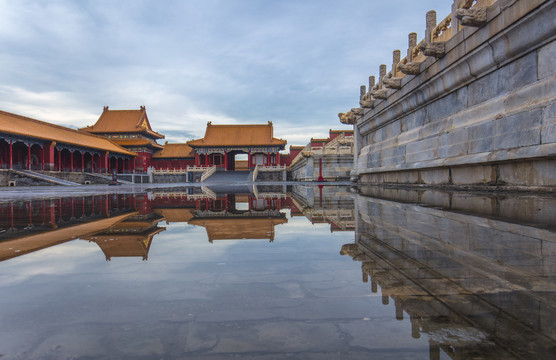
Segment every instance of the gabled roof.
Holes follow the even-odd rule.
[[[153,137],[161,139],[165,137],[164,136],[152,130],[150,123],[147,116],[145,107],[141,105],[140,110],[109,110],[107,105],[105,106],[102,114],[94,125],[79,129],[83,131],[102,134],[111,133],[146,133]]]
[[[193,209],[189,208],[157,208],[152,210],[162,216],[163,216],[167,224],[175,222],[189,222],[193,217]]]
[[[287,219],[283,218],[215,218],[213,219],[207,218],[202,219],[198,218],[190,220],[189,224],[201,226],[205,227],[209,241],[220,240],[249,239],[263,239],[274,240],[274,226],[287,223]]]
[[[0,111],[0,132],[18,135],[33,138],[82,147],[135,156],[136,154],[123,148],[103,137],[56,125],[26,117],[2,111]]]
[[[190,141],[187,143],[192,147],[215,146],[274,146],[285,145],[287,141],[273,137],[273,126],[272,122],[262,125],[213,125],[208,121],[204,138]]]
[[[156,158],[160,159],[167,158],[190,158],[195,157],[195,153],[193,149],[188,144],[184,143],[165,143],[163,149],[153,154],[152,158]]]

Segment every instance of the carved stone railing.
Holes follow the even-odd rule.
[[[325,145],[323,152],[325,154],[353,154],[354,136],[345,136],[345,132],[341,134],[334,139]]]
[[[206,196],[207,197],[212,199],[215,200],[217,199],[217,197],[216,193],[209,188],[205,186],[201,186],[201,190]]]
[[[254,171],[253,170],[252,182],[255,182],[257,180],[259,169],[259,165],[256,165]]]
[[[203,172],[210,168],[209,166],[188,166],[187,169],[190,172]]]
[[[439,58],[445,56],[445,43],[459,32],[463,26],[480,27],[486,23],[486,10],[497,0],[453,0],[451,14],[444,18],[441,22],[437,24],[435,11],[429,11],[426,15],[426,23],[425,38],[418,42],[416,33],[410,33],[409,36],[407,56],[400,60],[400,50],[394,50],[392,68],[388,72],[385,64],[380,65],[379,72],[379,81],[375,84],[375,76],[369,76],[369,82],[368,93],[365,84],[360,87],[360,108],[350,110],[346,113],[338,113],[340,122],[351,125],[355,124],[365,108],[374,108],[376,100],[385,100],[396,90],[400,89],[403,85],[402,80],[405,75],[418,75],[421,70],[421,64],[429,57]]]
[[[154,169],[152,170],[152,174],[156,175],[173,174],[186,174],[188,171],[188,169],[178,168],[180,169]]]
[[[201,177],[201,182],[203,182],[206,180],[216,172],[216,166],[213,166],[207,169],[206,167]]]
[[[290,167],[294,165],[300,161],[304,158],[308,157],[310,153],[311,149],[311,144],[309,144],[305,146],[305,147],[292,161],[290,165]]]
[[[258,172],[269,172],[282,171],[286,170],[286,166],[284,165],[271,165],[267,166],[261,165],[259,165],[257,166]]]

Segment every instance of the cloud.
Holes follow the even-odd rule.
[[[311,136],[326,137],[329,128],[346,128],[337,120],[337,114],[358,106],[359,85],[367,83],[368,75],[377,75],[380,63],[391,64],[392,50],[399,49],[405,52],[408,32],[417,31],[422,38],[426,11],[436,6],[441,20],[450,10],[450,6],[441,0],[373,2],[321,0],[271,2],[260,0],[226,1],[222,0],[157,2],[153,1],[18,1],[0,0],[0,48],[4,49],[0,62],[0,109],[64,125],[84,126],[95,122],[105,104],[114,109],[134,109],[146,104],[152,126],[173,141],[184,141],[187,136],[199,137],[203,135],[206,123],[263,123],[273,121],[277,134],[292,143],[306,144]]]

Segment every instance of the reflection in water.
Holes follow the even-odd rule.
[[[26,272],[25,255],[78,243],[78,248],[94,247],[90,256],[103,262],[82,271],[80,262],[75,271],[80,280],[69,281],[63,275],[38,278],[16,288],[0,283],[0,290],[5,296],[1,330],[0,353],[14,359],[41,358],[224,358],[235,356],[258,358],[320,358],[551,359],[556,356],[556,198],[532,196],[494,196],[368,188],[358,195],[343,187],[293,186],[241,188],[234,192],[202,187],[131,194],[116,194],[0,203],[0,279],[17,276],[8,265]],[[16,305],[24,299],[53,296],[50,288],[61,294],[72,294],[60,304],[63,309],[51,310],[58,300]],[[6,334],[13,334],[13,342],[36,344],[15,355]],[[342,243],[340,253],[360,262],[363,283],[370,283],[370,290],[360,282],[359,266],[336,255]],[[110,263],[97,256],[99,248]],[[246,242],[242,239],[260,239],[264,242]],[[161,244],[167,251],[151,250]],[[64,258],[71,259],[72,252],[63,252]]]
[[[427,336],[430,346],[430,359],[440,359],[441,352],[453,359],[498,359],[519,358],[554,359],[556,355],[556,238],[554,232],[542,228],[553,228],[556,223],[556,199],[530,196],[516,197],[503,197],[458,195],[431,191],[407,191],[388,189],[367,189],[383,199],[357,196],[356,205],[358,212],[355,243],[343,245],[341,254],[350,256],[361,263],[363,282],[371,281],[371,292],[376,293],[380,285],[384,305],[394,300],[397,319],[403,319],[404,312],[410,316],[413,337]],[[404,199],[407,203],[385,200],[388,198]],[[516,218],[531,225],[515,224]],[[517,209],[516,216],[510,216]],[[421,204],[411,203],[411,199]]]

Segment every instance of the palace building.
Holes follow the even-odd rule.
[[[188,144],[182,143],[168,143],[166,142],[161,150],[152,155],[151,159],[151,163],[154,168],[158,170],[165,169],[185,169],[189,166],[195,165],[195,151]]]
[[[288,153],[281,156],[280,151],[284,150],[288,141],[273,137],[273,124],[239,125],[214,125],[208,121],[204,137],[184,143],[166,143],[162,146],[157,141],[166,137],[152,129],[144,105],[137,110],[110,110],[106,105],[95,124],[76,130],[0,110],[0,169],[9,170],[0,173],[0,185],[7,186],[34,185],[70,185],[104,183],[115,180],[104,175],[116,172],[120,181],[138,182],[151,181],[167,182],[169,176],[181,176],[177,181],[203,181],[203,174],[221,170],[252,170],[259,166],[256,172],[260,178],[267,173],[280,171],[285,173],[293,158]],[[158,178],[147,178],[153,174]]]
[[[0,169],[11,169],[70,172],[78,171],[94,173],[116,171],[120,173],[131,171],[133,167],[133,160],[136,154],[103,137],[6,112],[0,110]]]
[[[242,154],[247,155],[247,170],[259,165],[264,166],[274,166],[282,164],[279,151],[284,149],[287,141],[273,137],[273,124],[269,120],[268,124],[260,125],[214,125],[210,122],[207,123],[206,131],[204,137],[200,139],[189,141],[187,144],[195,150],[195,166],[214,166],[230,170],[236,170],[236,155]]]
[[[164,139],[164,135],[158,133],[153,131],[148,119],[145,106],[141,106],[139,110],[109,110],[108,106],[105,106],[101,115],[95,124],[81,129],[81,131],[103,136],[120,146],[128,150],[137,154],[135,159],[134,170],[141,172],[146,171],[148,167],[152,165],[151,160],[154,153],[163,149],[163,146],[158,144],[155,140]]]

